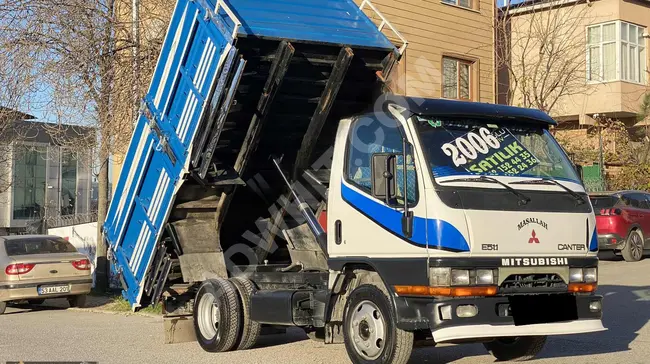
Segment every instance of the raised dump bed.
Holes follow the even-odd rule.
[[[399,40],[399,35],[367,0],[358,6],[351,0],[217,0],[180,0],[177,4],[149,90],[145,97],[104,227],[104,233],[128,300],[136,308],[159,299],[168,278],[192,282],[227,274],[222,251],[241,240],[246,230],[259,231],[255,224],[258,217],[281,218],[270,214],[259,196],[243,186],[255,174],[270,182],[265,199],[273,201],[286,191],[281,183],[272,183],[277,177],[268,157],[273,154],[283,156],[283,167],[295,177],[329,146],[340,118],[363,111],[368,107],[406,46],[405,40],[395,47],[381,31],[391,28]],[[261,262],[270,259],[283,264],[286,257],[281,248],[272,257],[260,252],[256,258]],[[376,25],[363,11],[372,12]]]

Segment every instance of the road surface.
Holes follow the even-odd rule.
[[[0,316],[0,363],[7,361],[96,361],[103,364],[114,363],[261,363],[265,364],[304,363],[349,363],[344,345],[326,345],[308,340],[301,330],[292,330],[285,335],[267,336],[262,338],[256,347],[248,351],[213,354],[203,352],[197,343],[164,345],[161,318],[134,316],[24,306],[19,308],[9,308],[6,315]],[[650,363],[650,257],[638,263],[626,263],[622,261],[602,261],[600,272],[600,293],[606,296],[604,323],[609,330],[602,333],[550,338],[539,359],[533,362],[541,364],[558,363],[576,364],[617,363]],[[410,363],[446,363],[473,364],[494,362],[480,344],[457,346],[449,345],[414,350]]]

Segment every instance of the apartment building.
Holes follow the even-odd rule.
[[[510,18],[509,28],[512,38],[522,38],[536,31],[530,20],[535,17],[551,19],[561,26],[573,28],[563,30],[562,35],[546,39],[546,45],[576,43],[575,67],[566,67],[571,73],[565,75],[575,83],[569,86],[575,90],[565,92],[557,99],[550,112],[560,123],[560,128],[574,129],[596,124],[595,118],[602,117],[620,120],[630,127],[647,125],[648,121],[637,120],[643,98],[650,90],[648,66],[650,62],[650,0],[593,0],[585,1],[565,0],[563,1],[535,1],[523,3],[508,9]],[[499,77],[499,94],[503,97],[505,89],[513,85],[513,81]],[[534,64],[540,53],[535,51],[528,55],[529,64]],[[513,104],[521,103],[523,95],[515,89]],[[560,68],[561,63],[549,68],[549,72],[563,72]],[[514,45],[512,58],[522,57]]]
[[[393,92],[413,96],[455,99],[482,102],[495,102],[494,41],[493,23],[495,10],[494,0],[373,0],[372,2],[403,36],[409,44],[397,69],[393,76]]]

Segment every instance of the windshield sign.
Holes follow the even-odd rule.
[[[578,180],[573,167],[548,131],[544,129],[518,125],[510,123],[506,126],[475,119],[456,119],[416,117],[417,128],[432,170],[435,177],[441,177],[463,175],[477,175],[549,177],[563,179]]]

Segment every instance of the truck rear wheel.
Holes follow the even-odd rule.
[[[516,337],[500,338],[484,344],[485,348],[499,361],[523,361],[530,360],[537,356],[540,353],[544,346],[547,338],[546,336],[524,336],[522,337]]]
[[[242,350],[250,349],[257,341],[260,335],[261,329],[261,325],[259,322],[251,320],[251,297],[256,290],[255,286],[250,280],[243,278],[232,278],[231,281],[236,288],[239,294],[241,305],[241,337],[238,344],[237,349]]]
[[[0,315],[4,314],[7,306],[7,302],[4,302],[0,301]]]
[[[194,326],[197,339],[200,345],[205,351],[212,352],[222,352],[232,350],[236,345],[240,330],[241,322],[240,316],[241,312],[241,307],[235,287],[230,281],[223,279],[207,280],[201,285],[196,295],[194,306]]]
[[[356,364],[363,363],[372,363],[381,364],[385,363],[400,364],[405,364],[410,357],[413,347],[413,333],[398,329],[395,324],[395,314],[389,299],[385,293],[374,285],[362,285],[355,289],[348,298],[345,309],[344,324],[344,339],[347,352],[352,362]]]

